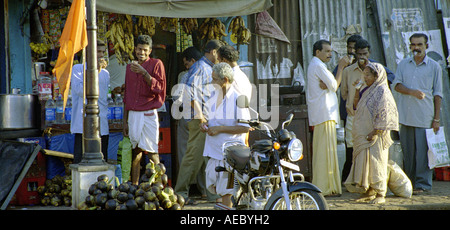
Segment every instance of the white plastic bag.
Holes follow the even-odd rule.
[[[408,198],[412,197],[413,189],[412,184],[409,178],[408,177],[400,167],[394,161],[390,160],[389,159],[388,166],[388,186],[391,191],[397,196]]]
[[[426,133],[428,148],[429,148],[428,153],[428,164],[430,169],[441,167],[450,166],[450,159],[446,142],[444,130],[444,127],[440,127],[439,131],[436,133],[431,129],[426,129]]]

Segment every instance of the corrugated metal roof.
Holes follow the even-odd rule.
[[[300,33],[300,27],[298,15],[299,13],[299,0],[284,0],[282,1],[273,1],[273,7],[269,8],[267,11],[287,37],[291,44],[273,39],[266,38],[260,35],[253,36],[249,46],[249,61],[254,64],[254,73],[255,83],[262,84],[280,83],[280,85],[290,85],[292,80],[292,71],[297,67],[297,63],[302,63],[302,51]],[[261,79],[261,72],[258,79],[258,60],[262,65],[266,65],[271,72],[277,72],[276,69],[280,70],[280,66],[284,59],[285,63],[292,62],[292,65],[289,78],[281,78]],[[257,15],[256,14],[249,17],[249,27],[254,33],[255,23]],[[266,63],[270,56],[271,63]]]
[[[409,42],[409,34],[402,35],[408,32],[410,33],[420,31],[440,30],[438,21],[437,13],[434,0],[398,0],[394,1],[388,0],[377,0],[376,3],[378,14],[380,29],[382,35],[387,65],[391,70],[395,71],[400,60],[410,55]],[[442,60],[443,82],[443,99],[441,107],[441,126],[445,127],[447,143],[450,141],[449,113],[450,105],[448,100],[450,97],[448,72],[446,66],[445,61]],[[450,0],[441,0],[443,17],[448,17],[448,12]],[[432,39],[444,43],[441,38],[443,36],[440,35],[429,38],[429,44],[437,42]],[[429,47],[427,51],[429,57],[437,60],[436,56],[431,56]],[[394,98],[399,94],[393,89]],[[441,49],[442,52],[443,47],[435,47],[432,49]],[[443,31],[439,31],[441,34]]]
[[[377,12],[379,20],[380,29],[382,36],[387,65],[391,70],[395,70],[399,61],[409,52],[409,45],[403,42],[402,32],[407,32],[429,30],[437,30],[438,28],[435,5],[433,0],[377,0],[376,2]]]
[[[300,14],[302,41],[303,59],[305,73],[309,63],[313,56],[312,48],[314,43],[315,42],[321,39],[329,40],[343,38],[346,34],[346,28],[352,25],[358,25],[361,27],[362,31],[361,35],[367,39],[367,25],[366,0],[299,0],[300,6]],[[338,55],[334,55],[333,59],[328,64],[329,69],[333,69],[337,65]],[[333,48],[337,51],[338,44],[332,44]],[[344,49],[346,46],[346,39],[343,39],[344,43]]]

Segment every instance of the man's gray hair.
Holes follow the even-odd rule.
[[[221,63],[215,64],[212,69],[217,75],[222,80],[226,78],[228,79],[229,83],[232,83],[234,80],[234,72],[230,65],[226,63],[222,62]]]

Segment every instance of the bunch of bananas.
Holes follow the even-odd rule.
[[[198,29],[198,22],[196,18],[182,18],[181,20],[180,18],[180,23],[187,35],[188,34],[192,34],[193,31]]]
[[[156,27],[156,23],[154,17],[148,16],[134,16],[134,21],[132,15],[128,15],[118,14],[116,20],[110,25],[109,29],[106,33],[106,38],[108,38],[114,46],[116,57],[118,61],[121,65],[125,64],[135,59],[134,56],[134,38],[142,34],[145,34],[151,36],[155,34]]]
[[[130,61],[134,60],[134,54],[133,56],[134,48],[133,21],[130,15],[118,15],[117,20],[113,22],[110,26],[110,30],[107,31],[106,36],[113,45],[118,63],[122,65],[127,63]]]
[[[152,36],[155,34],[156,24],[154,17],[150,16],[135,16],[138,17],[138,21],[137,24],[134,25],[134,34],[137,38],[138,35],[145,34]]]
[[[201,39],[205,39],[206,38],[209,40],[215,39],[220,40],[222,40],[222,37],[227,36],[225,25],[219,20],[215,18],[207,18],[202,24],[199,28],[199,34]]]
[[[178,18],[161,18],[160,21],[160,25],[162,29],[162,30],[172,32],[176,32],[178,29]]]
[[[232,35],[236,36],[237,40],[237,44],[249,44],[251,37],[251,33],[249,29],[245,27],[245,24],[243,19],[239,16],[238,16],[234,18],[233,18],[228,28],[228,32],[232,32]]]

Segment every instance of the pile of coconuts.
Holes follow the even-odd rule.
[[[133,185],[130,181],[122,183],[116,187],[111,183],[113,179],[105,175],[100,175],[95,183],[90,186],[88,191],[89,195],[84,199],[86,200],[78,205],[78,210],[180,210],[183,208],[185,201],[184,197],[174,192],[173,188],[169,186],[165,167],[163,163],[155,164],[150,160],[145,169],[145,173],[141,176],[139,185]],[[116,177],[116,185],[119,184],[118,178]]]

